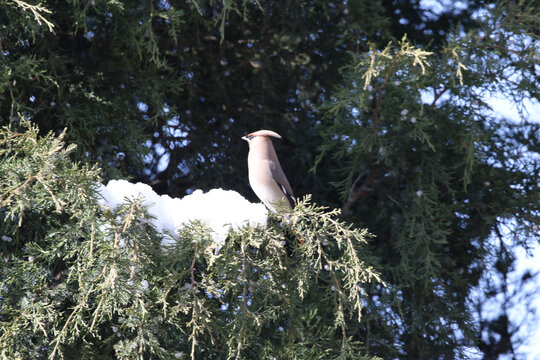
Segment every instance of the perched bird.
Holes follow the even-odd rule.
[[[271,211],[276,212],[281,204],[291,209],[296,202],[292,189],[282,169],[278,159],[270,137],[281,138],[279,134],[269,130],[260,130],[241,137],[249,143],[248,165],[249,181],[250,185],[257,196]]]

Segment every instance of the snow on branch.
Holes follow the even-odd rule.
[[[129,200],[133,200],[143,196],[143,205],[147,206],[149,214],[153,216],[152,223],[158,231],[176,235],[176,230],[184,224],[197,220],[204,222],[213,230],[213,239],[220,247],[224,242],[230,229],[237,229],[245,225],[258,226],[266,226],[267,220],[267,211],[264,205],[251,203],[235,191],[219,189],[213,189],[206,193],[201,190],[197,190],[182,198],[172,198],[167,195],[157,195],[149,185],[141,183],[134,184],[124,180],[112,180],[106,186],[101,185],[99,192],[101,196],[100,204],[113,209]],[[178,240],[165,237],[162,242],[163,246],[169,245]]]

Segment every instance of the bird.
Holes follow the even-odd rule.
[[[257,196],[270,211],[277,213],[281,211],[283,207],[287,208],[291,210],[296,203],[293,191],[287,178],[283,171],[272,143],[271,137],[281,139],[281,136],[275,132],[270,130],[260,130],[245,135],[242,139],[248,142],[249,146],[248,161],[248,172],[249,182],[251,187]]]

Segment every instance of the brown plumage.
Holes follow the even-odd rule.
[[[249,143],[248,166],[249,182],[253,190],[260,200],[272,211],[277,212],[280,203],[291,209],[295,203],[294,195],[291,187],[282,169],[278,159],[270,137],[281,138],[279,134],[269,130],[260,130],[241,137]]]

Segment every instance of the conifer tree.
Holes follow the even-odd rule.
[[[299,203],[294,213],[295,233],[306,240],[300,249],[295,237],[276,222],[267,228],[246,227],[230,233],[224,247],[218,248],[205,223],[192,222],[178,229],[178,241],[172,245],[162,246],[163,233],[158,232],[147,220],[148,216],[139,199],[132,199],[119,208],[111,209],[99,205],[97,187],[100,179],[96,167],[82,166],[68,159],[75,146],[63,146],[63,135],[39,137],[37,127],[30,127],[21,133],[4,128],[0,134],[0,202],[3,220],[1,224],[3,261],[0,271],[1,322],[0,327],[0,356],[4,359],[141,359],[148,358],[167,359],[180,358],[201,359],[294,357],[313,358],[369,358],[362,343],[349,334],[349,324],[361,321],[368,285],[383,282],[369,263],[372,259],[362,250],[368,235],[366,231],[353,230],[336,219],[337,210],[328,211],[310,204],[308,198]]]
[[[4,358],[108,358],[212,358],[306,358],[311,357],[462,358],[474,350],[494,359],[505,353],[516,354],[515,327],[505,310],[490,320],[476,314],[486,300],[503,297],[511,302],[507,278],[515,262],[514,247],[528,248],[539,240],[539,124],[530,121],[524,103],[538,100],[538,2],[461,2],[466,9],[429,14],[417,1],[156,1],[0,1],[0,119],[4,123],[1,166],[3,255],[0,333]],[[246,180],[246,149],[239,136],[261,128],[271,128],[285,137],[276,147],[296,194],[312,194],[314,203],[342,209],[342,215],[302,201],[295,213],[302,233],[312,241],[304,248],[283,249],[280,242],[290,234],[273,224],[264,230],[247,228],[230,235],[218,258],[203,224],[189,224],[178,230],[185,241],[165,252],[160,247],[160,233],[145,221],[145,207],[135,200],[109,213],[96,204],[96,183],[124,177],[149,183],[159,192],[181,197],[195,189],[227,188],[255,200]],[[519,122],[496,115],[487,99],[492,95],[507,97],[521,112]],[[345,288],[330,284],[334,275]],[[127,245],[121,249],[115,241],[122,238]]]

